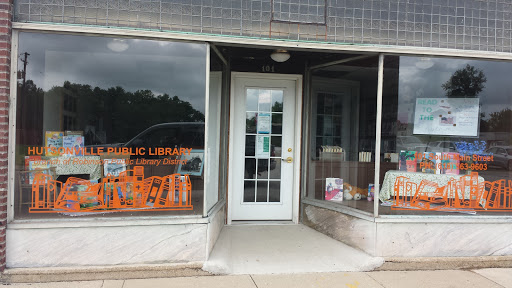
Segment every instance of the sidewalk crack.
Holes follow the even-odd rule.
[[[256,287],[257,288],[258,288],[258,286],[252,276],[253,275],[249,275],[251,279]]]
[[[380,282],[370,275],[370,273],[365,273],[365,274],[381,286],[381,287],[386,288],[386,286],[382,283]]]
[[[468,271],[477,275],[478,275],[478,276],[490,281],[491,282],[499,286],[500,287],[506,288],[506,287],[494,281],[494,280],[487,277],[483,275],[476,272],[474,271],[479,269],[477,269],[473,270],[468,270]]]

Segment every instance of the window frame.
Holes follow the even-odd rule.
[[[305,204],[340,212],[352,216],[374,222],[395,222],[399,223],[410,222],[449,223],[453,221],[464,223],[484,223],[491,221],[498,223],[510,223],[512,220],[512,215],[477,215],[470,217],[462,215],[379,215],[379,201],[374,201],[374,215],[370,216],[367,212],[348,207],[331,203],[325,203],[325,201],[309,198],[306,181],[309,168],[302,166],[301,185],[302,204]],[[311,117],[312,101],[310,82],[311,84],[311,70],[306,69],[305,75],[304,94],[303,123],[303,138],[302,143],[303,147],[302,156],[304,160],[311,156],[309,138],[313,132],[307,130],[308,121],[307,117]],[[378,82],[384,84],[384,60],[386,56],[393,56],[422,57],[422,54],[394,53],[381,52],[382,64],[379,60],[379,75]],[[382,135],[382,104],[377,109],[377,114],[376,123],[377,127],[376,136],[376,153],[380,154]],[[482,57],[472,57],[468,55],[459,55],[456,57],[448,55],[440,55],[432,54],[432,57],[451,59],[458,59],[463,58],[471,60],[488,61],[496,60]],[[375,196],[379,193],[378,188],[381,184],[378,176],[380,173],[380,161],[375,160]],[[377,101],[382,103],[382,87],[378,87]],[[506,59],[502,58],[497,61],[501,62],[512,63],[511,59]],[[449,143],[456,149],[455,143]],[[490,147],[494,150],[498,147]],[[436,146],[441,144],[436,142]],[[382,68],[382,75],[380,72]]]
[[[197,215],[177,215],[133,216],[113,216],[108,218],[99,216],[86,218],[74,217],[63,219],[40,218],[22,219],[15,219],[15,198],[16,181],[15,177],[16,143],[16,125],[17,105],[18,57],[11,57],[10,70],[9,116],[8,135],[8,151],[7,208],[7,223],[12,227],[13,224],[20,224],[20,227],[40,227],[41,224],[47,228],[56,227],[62,227],[62,222],[74,222],[73,227],[94,227],[103,225],[97,225],[97,219],[105,219],[104,226],[109,226],[121,220],[127,224],[140,225],[144,223],[151,225],[148,221],[156,223],[160,222],[167,223],[208,223],[201,220],[208,216],[208,212],[205,203],[208,190],[207,184],[203,189],[203,210],[201,214]],[[146,39],[165,42],[175,42],[199,44],[205,45],[205,114],[205,123],[204,146],[206,147],[208,139],[207,130],[208,121],[209,79],[209,72],[210,66],[209,59],[210,43],[203,41],[192,41],[184,39],[160,38],[150,38],[139,35],[134,36],[127,33],[120,38],[147,40]],[[50,31],[38,29],[32,30],[12,29],[11,48],[11,55],[18,55],[19,51],[19,34],[25,32],[29,33],[44,34],[96,37],[119,38],[119,35],[97,33],[89,34],[62,31],[58,30],[54,31]],[[208,160],[207,149],[204,152],[205,165]],[[211,210],[218,209],[218,207],[220,200],[213,206]],[[35,226],[28,224],[33,222]]]

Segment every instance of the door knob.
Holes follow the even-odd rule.
[[[285,161],[288,163],[292,163],[293,159],[292,157],[287,157],[286,159],[282,158],[281,160],[284,162]]]

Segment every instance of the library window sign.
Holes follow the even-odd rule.
[[[469,154],[429,152],[420,153],[412,151],[401,151],[399,158],[399,171],[388,171],[384,180],[381,195],[381,201],[391,203],[391,210],[416,209],[430,211],[461,212],[466,210],[470,212],[477,211],[496,211],[507,212],[512,211],[512,188],[511,181],[503,179],[488,182],[478,172],[487,170],[494,165],[494,155],[488,150],[484,150],[487,143],[475,141],[474,143],[460,142],[455,143],[462,151],[465,146],[481,150],[476,154]],[[394,202],[389,202],[388,197],[392,196]],[[417,166],[421,171],[416,172]]]
[[[43,147],[28,147],[28,155],[25,159],[29,172],[26,179],[31,187],[31,203],[28,213],[122,212],[149,211],[189,210],[193,209],[191,198],[192,194],[191,174],[200,174],[202,167],[202,151],[198,151],[191,148],[173,148],[163,147],[147,149],[143,147],[133,149],[125,147],[120,148],[108,147],[79,147],[83,141],[83,136],[66,136],[60,137],[63,133],[59,132],[50,132],[48,140],[49,146]],[[166,166],[174,173],[162,176],[145,176],[143,165]],[[64,183],[56,179],[57,171],[61,173],[84,174],[89,174],[89,180],[75,177],[68,177]],[[167,158],[157,159],[146,159],[141,157],[162,156]],[[62,145],[67,142],[79,145],[68,147]]]

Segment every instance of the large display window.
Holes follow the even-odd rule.
[[[221,132],[226,125],[227,118],[222,116],[227,109],[225,102],[228,97],[227,85],[225,83],[227,76],[227,62],[216,48],[210,48],[209,54],[210,64],[209,78],[208,113],[208,139],[207,148],[209,161],[206,161],[208,166],[205,172],[209,174],[206,176],[205,191],[206,195],[205,200],[206,211],[208,214],[217,202],[225,198],[226,189],[225,180],[227,172],[225,166],[227,161],[226,158],[227,153],[225,147],[227,133]]]
[[[384,75],[381,160],[381,181],[379,214],[492,215],[510,214],[512,206],[512,86],[510,79],[512,63],[507,62],[400,56],[385,56]]]
[[[182,215],[202,215],[204,202],[205,154],[205,108],[207,57],[207,44],[132,39],[31,33],[19,32],[15,159],[14,218],[70,217],[74,216],[159,215],[163,214]],[[214,158],[218,158],[218,148],[213,148]]]
[[[319,200],[330,206],[337,205],[357,209],[373,215],[374,205],[375,146],[376,132],[376,116],[378,69],[378,57],[374,55],[362,56],[350,56],[340,64],[322,65],[318,68],[312,67],[311,71],[309,91],[310,98],[308,103],[310,116],[308,126],[309,136],[308,155],[306,163],[307,175],[307,195],[309,199]]]

